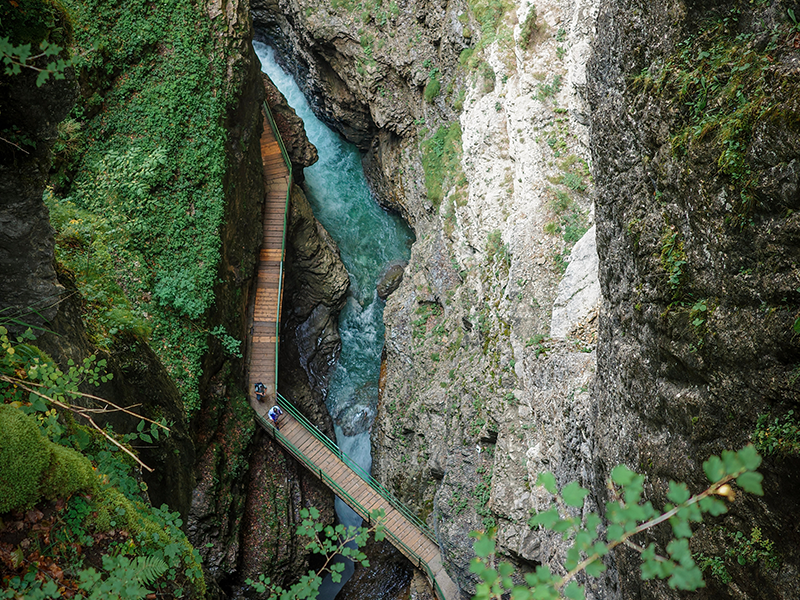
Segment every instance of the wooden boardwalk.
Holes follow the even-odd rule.
[[[444,569],[438,545],[422,532],[345,463],[330,449],[324,445],[303,425],[299,423],[285,411],[279,420],[279,435],[275,434],[271,425],[264,426],[280,443],[346,503],[364,518],[368,517],[367,513],[379,508],[385,510],[384,524],[388,540],[417,567],[425,572],[424,562],[430,570],[443,595],[442,600],[456,600],[460,597],[458,589]]]
[[[276,345],[282,298],[282,268],[284,241],[284,226],[287,194],[291,175],[283,159],[280,146],[265,116],[265,126],[260,140],[265,184],[267,190],[264,215],[263,236],[258,271],[251,344],[250,376],[248,389],[253,393],[255,383],[262,382],[266,389],[264,403],[267,409],[274,404],[277,387],[277,372]]]
[[[279,434],[268,421],[267,411],[278,402],[277,387],[277,341],[282,298],[282,270],[287,194],[291,181],[291,173],[283,158],[280,145],[265,115],[265,125],[261,140],[261,145],[265,182],[267,190],[263,230],[263,239],[258,270],[250,349],[249,385],[251,405],[260,417],[259,421],[269,433],[355,511],[366,518],[370,512],[378,508],[384,508],[386,537],[416,566],[433,579],[440,600],[459,600],[459,590],[444,570],[438,545],[396,509],[366,481],[341,460],[337,454],[311,433],[308,428],[286,412],[281,417]],[[263,383],[266,389],[265,397],[260,403],[255,399],[254,386],[258,382]]]

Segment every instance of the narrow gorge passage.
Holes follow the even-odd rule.
[[[315,216],[335,240],[351,281],[348,297],[339,319],[339,331],[342,342],[340,358],[334,370],[326,397],[326,406],[335,424],[336,443],[368,473],[371,468],[370,432],[377,405],[381,355],[384,339],[383,311],[385,303],[377,296],[376,285],[389,266],[407,262],[414,234],[399,216],[387,213],[372,198],[364,175],[359,151],[317,119],[296,83],[275,62],[273,49],[263,43],[253,42],[263,68],[303,121],[307,136],[319,152],[319,162],[304,170],[306,194]],[[339,521],[348,526],[361,525],[361,518],[337,498],[336,509]]]

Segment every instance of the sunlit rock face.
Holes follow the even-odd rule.
[[[535,28],[525,24],[533,10],[526,2],[511,3],[498,28],[503,38],[478,50],[474,62],[464,58],[477,47],[481,26],[465,3],[399,2],[374,15],[303,1],[252,3],[257,37],[277,46],[283,65],[296,76],[317,113],[365,151],[364,166],[377,202],[400,213],[414,228],[417,239],[397,290],[388,295],[385,313],[386,341],[380,387],[381,401],[373,429],[373,462],[376,475],[438,528],[444,554],[466,594],[474,588],[467,566],[472,555],[469,531],[496,522],[501,550],[523,568],[558,560],[564,545],[556,538],[540,541],[524,526],[528,511],[542,501],[532,489],[538,470],[555,470],[561,480],[578,479],[592,487],[590,386],[593,377],[598,293],[585,302],[581,313],[563,314],[557,340],[550,339],[551,314],[570,250],[592,223],[585,64],[597,6],[590,2],[537,2]],[[426,174],[438,169],[424,163],[425,148],[442,148],[449,143],[457,146],[456,171],[442,183],[441,197],[429,192]],[[568,300],[585,287],[582,276],[562,290]],[[433,78],[440,82],[439,93],[425,91]],[[590,263],[594,246],[586,242],[586,257]],[[347,416],[358,428],[358,410]]]

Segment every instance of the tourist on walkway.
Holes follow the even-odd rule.
[[[274,426],[279,430],[278,419],[282,414],[282,410],[279,406],[275,405],[269,410],[268,415]]]

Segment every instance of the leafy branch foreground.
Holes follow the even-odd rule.
[[[642,558],[641,579],[667,579],[670,587],[682,590],[695,590],[705,585],[700,568],[695,563],[688,543],[693,533],[689,522],[702,522],[704,512],[715,517],[728,511],[727,504],[716,496],[732,501],[736,497],[732,482],[746,492],[762,496],[762,475],[756,471],[762,458],[751,444],[737,452],[724,451],[721,457],[713,456],[702,464],[711,486],[693,497],[684,483],[669,482],[668,501],[663,514],[658,514],[649,501],[642,502],[644,477],[621,465],[613,469],[608,486],[612,500],[606,503],[605,515],[608,523],[601,529],[602,519],[593,511],[582,517],[571,515],[581,509],[589,492],[574,482],[567,484],[559,493],[553,473],[542,473],[536,481],[555,497],[555,504],[548,509],[533,516],[528,522],[531,527],[539,527],[563,534],[565,539],[572,539],[572,545],[567,552],[563,575],[554,574],[547,566],[539,566],[535,571],[524,576],[525,584],[515,583],[512,575],[514,568],[510,563],[502,562],[495,568],[495,541],[491,535],[479,532],[473,534],[477,539],[474,545],[477,558],[473,559],[469,569],[483,581],[477,586],[474,600],[500,599],[504,594],[511,593],[511,600],[546,600],[566,597],[574,600],[586,598],[584,590],[574,578],[583,571],[596,578],[607,568],[601,559],[617,546],[624,545],[640,553]],[[645,547],[634,542],[631,538],[667,521],[672,527],[672,538],[666,547],[667,556],[657,555],[655,543]],[[605,528],[605,540],[599,539]]]
[[[316,598],[325,574],[329,573],[334,583],[340,583],[345,566],[344,562],[334,560],[338,556],[346,557],[364,567],[369,567],[369,561],[361,549],[366,543],[369,536],[373,532],[376,542],[384,539],[384,509],[376,509],[370,513],[372,525],[368,527],[325,526],[319,522],[320,513],[315,507],[299,511],[303,520],[297,530],[298,535],[306,536],[311,540],[305,547],[312,553],[324,556],[324,563],[316,572],[311,570],[296,583],[287,589],[272,583],[270,578],[262,574],[257,580],[247,579],[245,583],[261,594],[269,592],[269,600],[311,599]]]
[[[686,484],[670,481],[667,497],[670,501],[659,515],[649,500],[643,503],[644,477],[621,465],[613,469],[608,485],[611,499],[606,505],[606,523],[601,529],[602,519],[593,511],[583,517],[574,516],[583,506],[589,491],[574,482],[567,484],[559,493],[553,473],[542,473],[536,482],[554,496],[555,502],[550,508],[533,516],[527,524],[564,534],[565,539],[572,538],[573,544],[567,552],[563,575],[554,574],[546,565],[524,575],[524,583],[515,583],[514,566],[506,561],[495,566],[496,545],[491,532],[474,532],[476,558],[471,562],[470,570],[481,578],[472,600],[499,600],[509,597],[513,600],[585,599],[585,591],[574,579],[581,571],[597,578],[607,567],[601,560],[614,548],[624,545],[640,553],[642,558],[641,579],[667,579],[670,587],[682,590],[695,590],[705,585],[700,568],[696,565],[689,547],[692,531],[690,523],[703,521],[703,514],[718,516],[727,512],[728,507],[721,497],[731,501],[735,498],[734,483],[745,492],[763,496],[762,475],[756,472],[762,458],[751,444],[737,452],[727,451],[704,462],[703,467],[711,485],[701,493],[691,496]],[[305,548],[324,557],[324,565],[315,572],[311,571],[288,589],[272,583],[269,577],[262,575],[256,581],[249,579],[245,582],[260,594],[269,593],[269,600],[282,600],[316,598],[324,573],[329,572],[334,582],[340,582],[344,564],[333,560],[338,553],[368,567],[369,563],[361,549],[371,531],[377,540],[384,539],[382,509],[372,513],[373,527],[352,528],[325,526],[318,522],[319,512],[313,508],[300,511],[303,521],[296,533],[312,539]],[[655,543],[644,547],[634,542],[633,537],[666,522],[672,526],[672,539],[666,546],[667,556],[657,555]],[[604,531],[606,540],[599,539]]]

